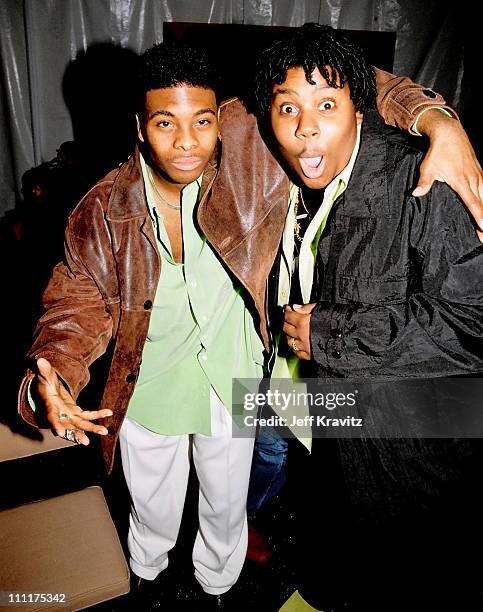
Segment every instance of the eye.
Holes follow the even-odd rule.
[[[198,125],[203,126],[210,125],[211,123],[212,122],[208,119],[201,119],[198,121]]]
[[[336,105],[334,100],[325,100],[320,104],[319,109],[320,110],[325,111],[329,111],[334,109]]]
[[[156,124],[158,126],[156,127],[166,128],[170,126],[171,125],[169,121],[163,121],[165,120],[161,121]]]
[[[297,109],[294,104],[289,103],[285,103],[280,106],[280,112],[281,114],[290,115],[294,115],[297,113]]]

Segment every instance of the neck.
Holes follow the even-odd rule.
[[[182,190],[185,186],[184,184],[172,183],[166,180],[156,172],[155,168],[149,167],[149,171],[155,191],[166,201],[173,205],[179,205],[180,201],[180,195]]]
[[[178,193],[176,201],[173,201],[172,195],[169,200],[165,195],[162,194],[157,185],[151,169],[149,167],[148,172],[149,181],[151,184],[152,189],[154,198],[158,205],[162,206],[163,208],[172,210],[179,211],[181,207],[180,198],[180,194]]]
[[[310,214],[314,215],[322,203],[323,201],[325,189],[313,189],[303,186],[302,185],[301,192],[304,204]]]

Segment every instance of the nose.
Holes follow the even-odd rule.
[[[187,127],[181,127],[177,132],[174,144],[175,148],[178,148],[183,150],[188,151],[197,147],[198,143],[195,131],[191,127],[185,126]]]
[[[297,125],[295,136],[303,140],[312,138],[318,136],[320,132],[318,124],[313,114],[313,113],[305,111],[299,115],[299,121]]]

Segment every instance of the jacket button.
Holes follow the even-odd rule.
[[[332,357],[336,359],[340,359],[341,357],[341,352],[337,350],[334,350],[332,353]]]
[[[148,310],[152,308],[152,304],[153,305],[151,300],[146,300],[143,306],[145,310]]]
[[[136,377],[134,373],[133,374],[132,372],[127,375],[125,380],[126,380],[127,383],[131,383],[135,381]]]
[[[436,96],[436,95],[432,90],[428,89],[424,89],[422,93],[428,97],[433,98],[437,97]]]

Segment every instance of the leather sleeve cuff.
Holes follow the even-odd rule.
[[[50,363],[52,367],[56,372],[58,377],[75,400],[81,391],[89,381],[90,377],[89,371],[83,362],[76,360],[67,354],[46,350],[28,356],[32,359],[35,360],[41,357],[47,359]]]
[[[456,113],[450,109],[439,106],[428,106],[419,112],[413,124],[410,128],[409,132],[416,136],[423,136],[419,131],[418,126],[418,122],[421,117],[426,111],[431,110],[437,110],[449,117],[458,119]]]
[[[34,377],[34,373],[32,370],[28,369],[20,385],[18,397],[18,412],[25,422],[35,427],[40,427],[36,420],[34,411],[28,400],[28,389]]]
[[[397,125],[404,126],[406,122],[409,128],[414,125],[417,119],[423,111],[436,107],[444,110],[459,121],[459,117],[451,107],[445,104],[444,98],[439,94],[428,88],[421,89],[418,85],[413,87],[406,87],[395,93],[393,101],[395,105],[399,110],[400,117]],[[402,117],[406,117],[405,121],[401,121]]]
[[[44,418],[44,413],[43,409],[37,410],[38,405],[35,402],[34,394],[31,391],[31,384],[35,377],[35,372],[30,368],[28,368],[19,388],[17,409],[21,417],[29,424],[35,427],[51,427]],[[71,393],[70,388],[61,376],[58,370],[54,368],[61,384]],[[36,356],[46,358],[52,361],[52,354],[44,354]]]

